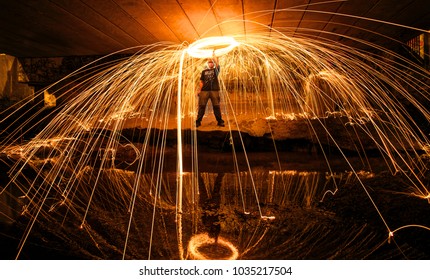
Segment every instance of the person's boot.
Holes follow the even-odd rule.
[[[214,114],[218,124],[218,126],[223,127],[225,126],[225,124],[223,120],[222,119],[220,106],[213,106],[213,108]]]
[[[204,115],[205,114],[206,106],[199,106],[198,109],[198,115],[196,121],[196,127],[197,127],[201,126],[201,122]]]

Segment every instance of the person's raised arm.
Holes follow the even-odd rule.
[[[212,57],[212,59],[214,63],[214,67],[218,67],[219,65],[217,56],[215,54],[215,50],[213,50]]]

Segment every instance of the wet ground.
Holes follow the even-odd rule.
[[[223,259],[233,254],[230,245],[236,248],[240,259],[430,259],[430,226],[430,201],[411,195],[418,192],[408,174],[396,173],[371,137],[354,138],[356,127],[346,124],[347,119],[335,117],[324,119],[328,132],[319,120],[286,120],[275,122],[261,119],[249,121],[245,117],[240,120],[241,134],[229,127],[219,128],[209,117],[196,132],[198,172],[194,169],[195,159],[191,156],[194,149],[190,144],[193,130],[184,126],[184,193],[182,213],[178,215],[176,204],[177,156],[176,129],[166,130],[162,171],[154,178],[153,167],[160,163],[159,150],[152,141],[147,148],[150,157],[145,165],[139,165],[135,150],[142,150],[145,127],[125,124],[122,136],[129,141],[120,144],[112,162],[115,168],[103,170],[97,182],[90,175],[92,166],[80,173],[86,183],[74,189],[74,203],[68,204],[55,195],[48,196],[43,206],[23,198],[23,190],[18,190],[15,185],[9,185],[9,171],[19,158],[2,154],[0,158],[0,185],[3,192],[0,197],[0,242],[2,259],[14,259],[18,254],[20,259],[145,259],[175,259],[184,258],[194,258],[188,243],[196,237],[207,236],[207,241],[197,245],[199,251],[208,258]],[[132,182],[141,176],[139,192],[133,192]],[[35,175],[34,170],[24,170],[29,185]],[[36,156],[43,159],[51,151],[39,149]],[[89,211],[85,214],[90,193],[95,190]],[[430,179],[430,174],[420,174],[426,187]],[[26,205],[34,206],[33,212],[22,212]],[[337,136],[336,148],[327,133]],[[160,131],[155,128],[150,132],[156,137]],[[154,182],[158,180],[160,189],[154,188]],[[134,206],[130,220],[130,205]],[[135,204],[130,203],[136,194]],[[94,161],[99,159],[96,151]],[[407,155],[411,150],[399,154]],[[400,144],[393,140],[393,146]],[[35,220],[34,213],[40,213]]]
[[[196,178],[190,173],[184,178],[185,192],[183,211],[178,221],[175,198],[176,192],[175,160],[166,161],[166,170],[162,177],[162,189],[156,201],[149,182],[137,195],[125,255],[125,259],[147,259],[149,255],[153,259],[180,259],[180,246],[184,248],[184,258],[193,258],[187,252],[188,243],[196,234],[206,234],[213,239],[199,248],[208,258],[227,258],[232,250],[213,242],[218,239],[229,243],[236,247],[239,253],[238,259],[430,259],[430,231],[413,225],[430,226],[430,209],[428,200],[411,195],[414,189],[408,177],[400,174],[394,175],[384,167],[384,161],[377,156],[367,158],[365,162],[358,156],[348,156],[349,164],[337,154],[328,154],[332,173],[328,173],[327,158],[318,153],[291,142],[290,148],[279,152],[279,160],[270,152],[249,151],[247,155],[252,169],[253,178],[242,162],[243,156],[238,157],[240,173],[235,172],[231,151],[220,146],[201,148],[199,155],[199,173]],[[67,205],[56,207],[54,211],[50,211],[55,202],[46,203],[41,214],[33,225],[31,216],[20,215],[20,209],[26,202],[19,199],[19,192],[11,193],[11,198],[2,200],[2,213],[6,204],[16,209],[8,214],[14,221],[3,219],[0,232],[1,259],[12,259],[16,257],[20,243],[31,224],[32,228],[19,255],[20,259],[122,259],[130,219],[129,204],[132,193],[125,182],[136,179],[132,164],[126,168],[104,173],[98,185],[85,223],[81,226],[87,192],[78,190],[76,195],[81,196],[74,205],[73,211]],[[2,187],[7,181],[7,166],[2,159]],[[113,178],[120,178],[124,185],[107,183]],[[197,179],[198,191],[191,188],[193,177]],[[175,149],[166,149],[166,157],[173,156]],[[358,174],[354,174],[349,167],[353,165]],[[373,169],[365,169],[369,162]],[[178,239],[177,232],[181,232],[182,237]],[[395,233],[391,238],[390,231]]]

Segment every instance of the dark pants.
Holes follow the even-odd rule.
[[[201,122],[204,115],[205,114],[206,106],[210,98],[212,104],[215,117],[218,123],[225,123],[222,119],[220,105],[220,92],[218,91],[201,91],[199,94],[199,102],[198,111],[197,122]]]

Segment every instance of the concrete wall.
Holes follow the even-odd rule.
[[[28,85],[29,80],[23,69],[21,64],[18,59],[12,56],[4,54],[0,54],[0,100],[5,100],[9,101],[13,103],[28,97],[32,98],[34,95],[34,88]]]

